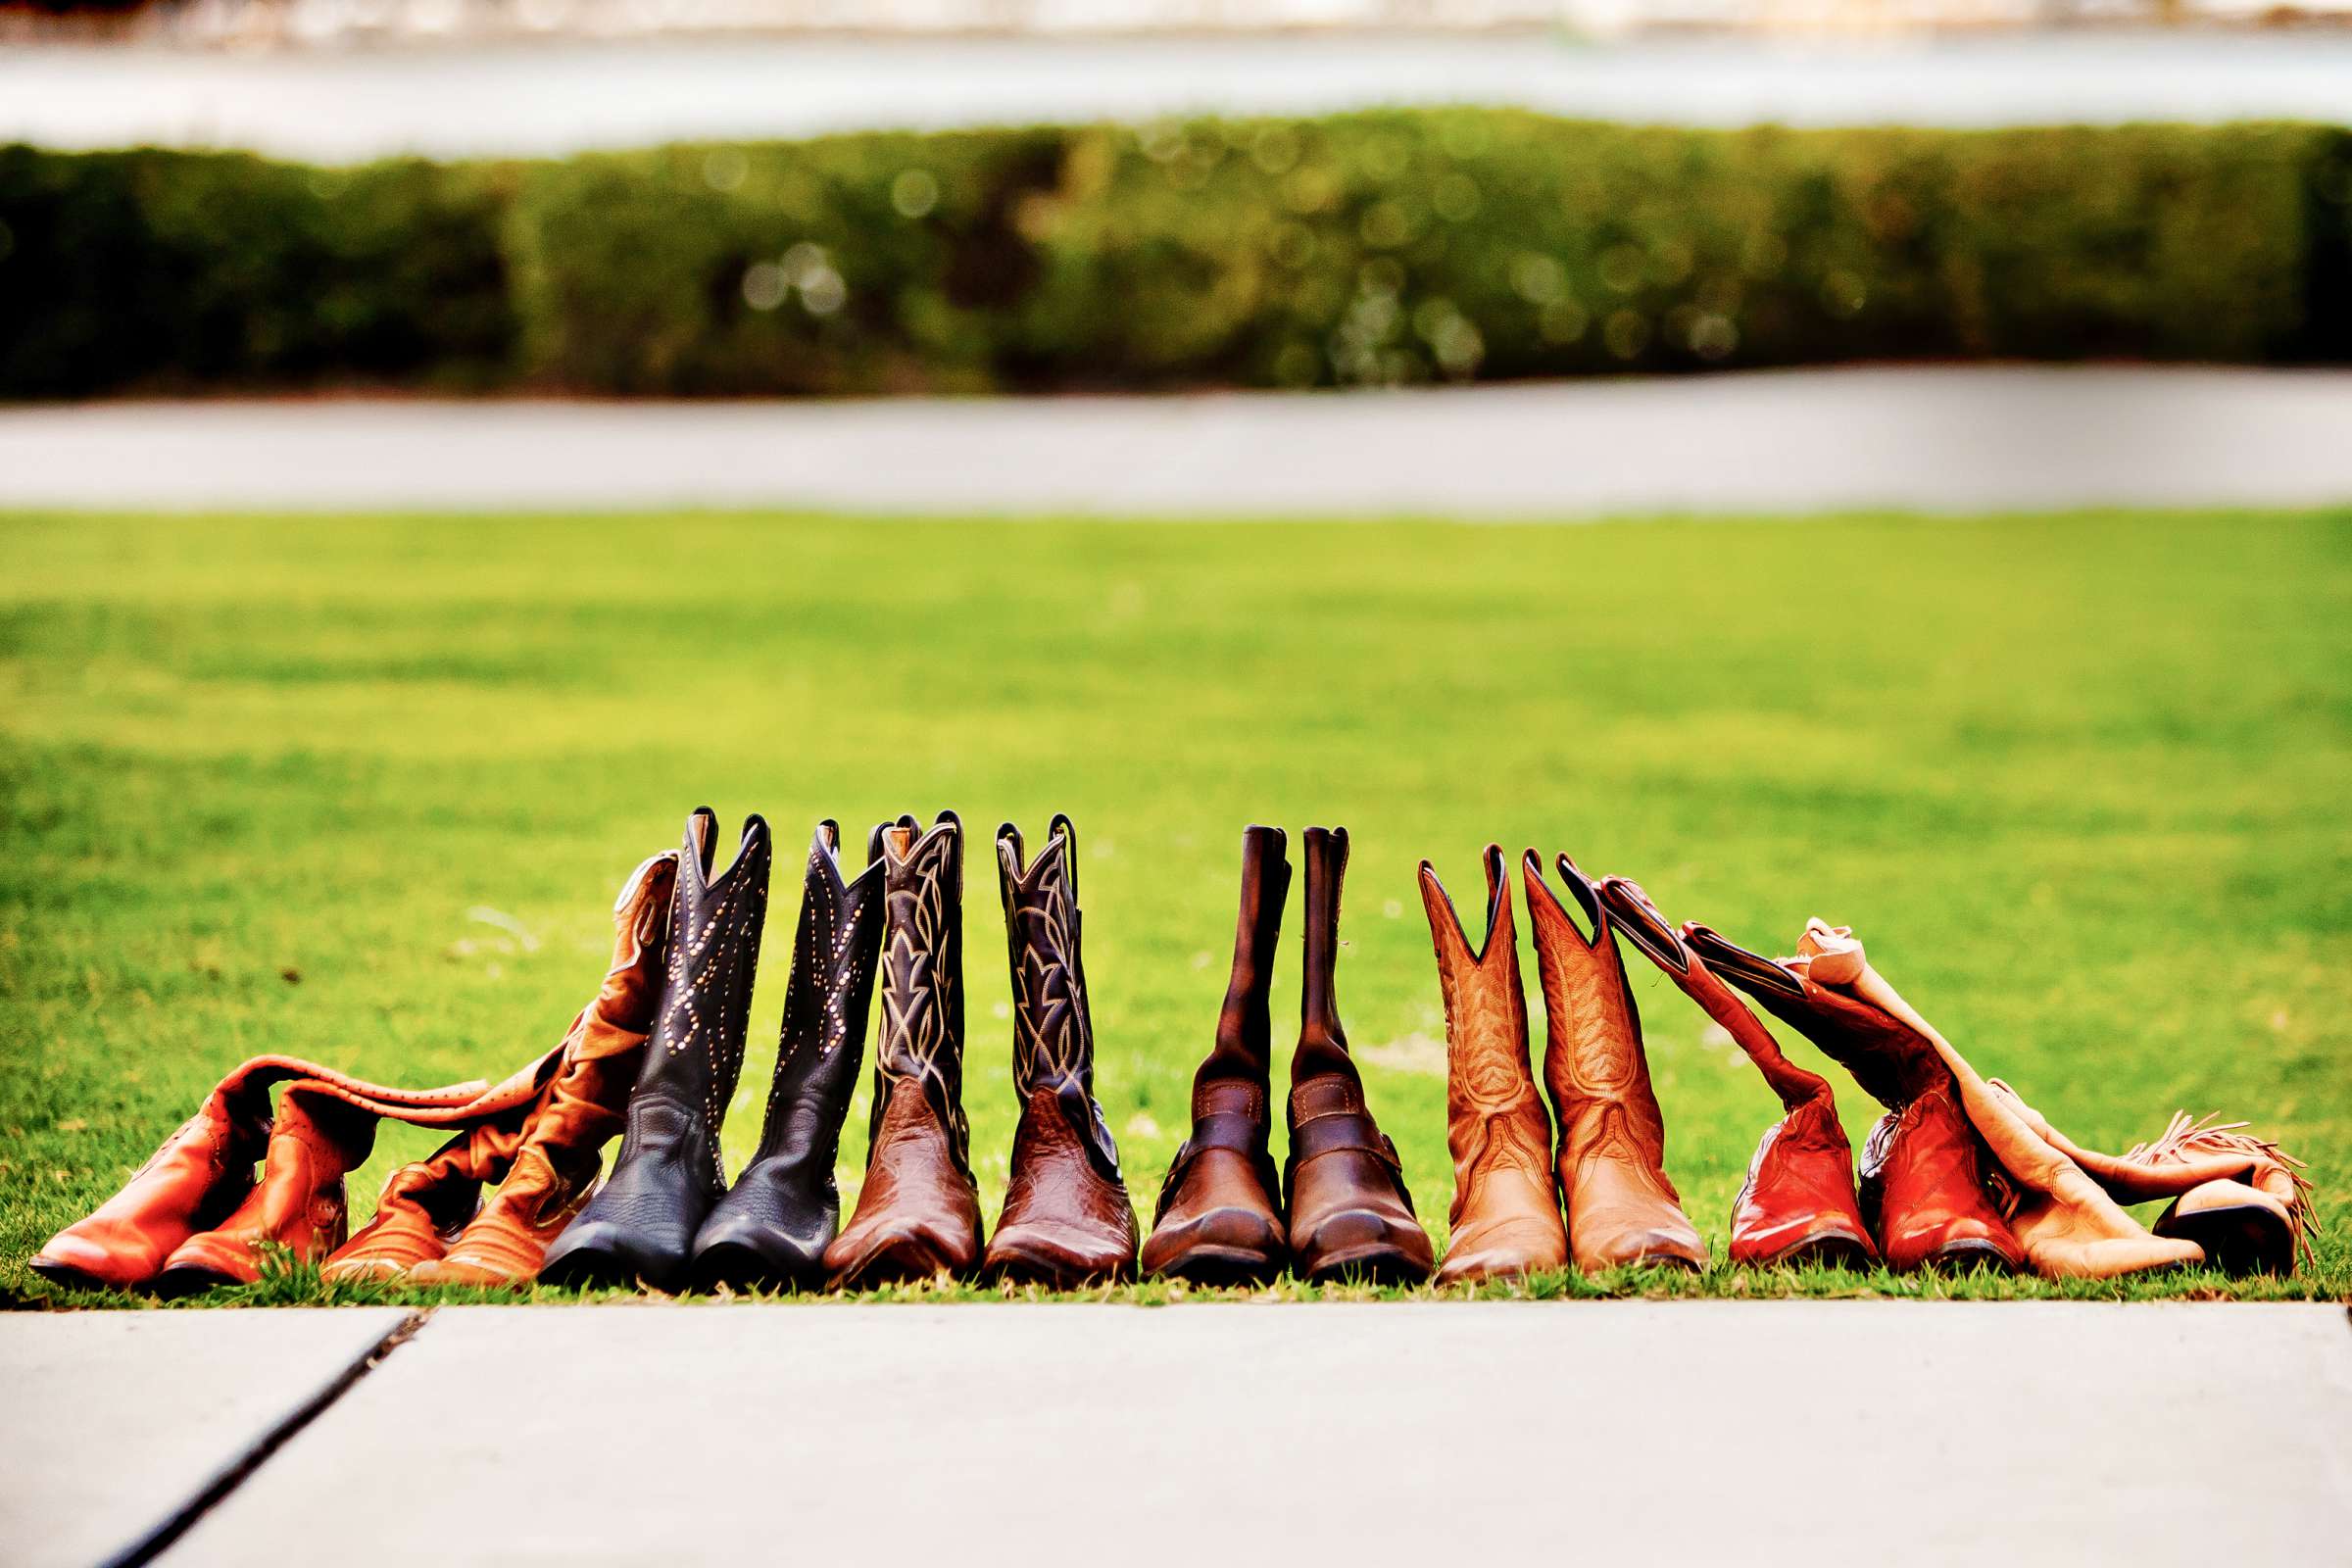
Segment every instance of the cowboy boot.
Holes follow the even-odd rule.
[[[589,1199],[599,1171],[601,1148],[622,1129],[624,1109],[658,1013],[664,974],[664,946],[678,860],[670,851],[642,863],[613,906],[615,940],[612,959],[597,996],[574,1020],[534,1095],[521,1110],[479,1125],[467,1139],[466,1161],[496,1191],[441,1252],[413,1264],[406,1277],[417,1285],[510,1286],[534,1279],[550,1247]],[[356,1236],[337,1260],[359,1254],[363,1239]]]
[[[27,1266],[54,1283],[72,1288],[135,1289],[150,1286],[173,1251],[193,1237],[220,1225],[245,1202],[255,1186],[255,1163],[268,1152],[273,1125],[270,1089],[290,1080],[377,1107],[378,1115],[462,1104],[486,1091],[480,1080],[427,1090],[404,1090],[368,1083],[300,1058],[265,1054],[243,1062],[217,1085],[196,1114],[178,1128],[101,1208],[52,1237]]]
[[[1988,1187],[1998,1169],[1964,1110],[1952,1075],[1923,1038],[1878,1009],[1831,990],[1807,973],[1810,959],[1774,960],[1740,948],[1707,927],[1690,923],[1683,928],[1687,943],[1711,971],[1740,989],[1844,1067],[1887,1111],[1866,1139],[1859,1170],[1858,1203],[1887,1267],[1901,1273],[1932,1264],[2023,1269],[2027,1253]]]
[[[835,1233],[840,1207],[834,1170],[840,1135],[862,1058],[884,909],[880,825],[869,836],[867,866],[852,881],[841,875],[838,824],[826,819],[813,836],[774,1074],[760,1146],[728,1195],[705,1221],[695,1245],[694,1276],[705,1288],[814,1287],[824,1279],[823,1253]]]
[[[1985,1080],[2037,1133],[2076,1162],[2120,1204],[2171,1200],[2151,1232],[2198,1243],[2211,1265],[2230,1273],[2291,1273],[2299,1257],[2311,1255],[2310,1232],[2317,1230],[2310,1181],[2300,1173],[2303,1163],[2274,1143],[2242,1131],[2249,1124],[2175,1112],[2163,1135],[2119,1156],[2085,1149],[2060,1133],[1999,1078]]]
[[[158,1294],[169,1298],[193,1295],[221,1285],[254,1283],[260,1277],[261,1248],[270,1244],[286,1248],[296,1262],[322,1259],[344,1241],[348,1225],[345,1174],[364,1162],[372,1146],[375,1120],[339,1099],[306,1093],[298,1085],[281,1096],[259,1180],[236,1210],[217,1228],[190,1237],[172,1251],[153,1283]]]
[[[1138,1235],[1135,1212],[1120,1172],[1116,1146],[1094,1095],[1094,1039],[1083,964],[1073,824],[1057,813],[1051,824],[1052,839],[1033,863],[1025,863],[1023,836],[1010,822],[1000,827],[997,843],[1001,895],[1004,906],[1013,996],[1014,1087],[1023,1106],[1013,1142],[1006,1200],[983,1261],[992,1279],[1067,1288],[1092,1280],[1129,1278],[1135,1270]]]
[[[959,819],[944,810],[928,833],[906,815],[881,833],[886,907],[880,967],[881,1004],[866,1174],[852,1221],[823,1255],[833,1288],[860,1288],[947,1275],[969,1276],[982,1257],[981,1217],[968,1156],[968,1126],[960,1101],[963,1031],[960,912],[962,845]]]
[[[1743,1266],[1825,1264],[1859,1267],[1877,1263],[1878,1253],[1858,1205],[1852,1153],[1828,1080],[1789,1061],[1760,1020],[1669,925],[1642,890],[1627,878],[1607,877],[1595,889],[1615,927],[1734,1039],[1781,1100],[1786,1115],[1763,1135],[1734,1205],[1729,1261]]]
[[[1337,1013],[1335,988],[1341,896],[1348,844],[1346,828],[1308,827],[1304,836],[1304,948],[1300,1035],[1294,1054],[1288,1107],[1289,1148],[1285,1170],[1288,1234],[1297,1271],[1313,1282],[1354,1277],[1385,1283],[1413,1283],[1428,1279],[1434,1260],[1431,1239],[1416,1218],[1394,1146],[1374,1122]]]
[[[1280,1180],[1270,1154],[1270,983],[1291,871],[1282,829],[1252,825],[1246,830],[1239,917],[1229,984],[1211,1051],[1195,1074],[1191,1134],[1172,1159],[1156,1203],[1153,1230],[1141,1250],[1143,1272],[1211,1286],[1262,1283],[1279,1275],[1289,1254],[1279,1201]]]
[[[1707,1263],[1706,1248],[1681,1207],[1679,1196],[1663,1169],[1664,1129],[1642,1048],[1638,1012],[1626,981],[1609,917],[1588,881],[1565,855],[1558,856],[1558,870],[1593,931],[1589,942],[1544,878],[1541,859],[1531,848],[1522,862],[1548,1026],[1544,1069],[1559,1127],[1556,1172],[1575,1262],[1588,1273],[1642,1262],[1676,1263],[1699,1270]]]
[[[1817,920],[1810,921],[1793,963],[1811,980],[1876,1012],[1926,1045],[1948,1072],[1969,1120],[1989,1151],[2005,1179],[2000,1192],[2001,1209],[2035,1272],[2050,1278],[2107,1278],[2204,1260],[2202,1249],[2193,1241],[2151,1234],[2128,1214],[2085,1171],[2018,1113],[2016,1096],[1998,1092],[1869,964],[1865,951],[1849,930]]]
[[[739,1074],[766,905],[771,850],[767,826],[757,814],[746,818],[736,858],[713,880],[716,817],[704,807],[688,818],[666,938],[666,970],[653,1033],[627,1102],[622,1142],[609,1178],[549,1249],[537,1277],[558,1285],[643,1283],[667,1292],[683,1285],[693,1242],[702,1221],[726,1190],[719,1144],[722,1121]]]
[[[1470,948],[1453,905],[1427,859],[1420,863],[1420,889],[1436,954],[1446,1014],[1448,1063],[1447,1135],[1456,1173],[1447,1250],[1437,1279],[1443,1284],[1517,1276],[1566,1266],[1568,1243],[1553,1178],[1550,1128],[1533,1081],[1528,1049],[1528,1015],[1516,951],[1515,928],[1502,849],[1491,843],[1482,856],[1488,888],[1486,936],[1475,954]]]

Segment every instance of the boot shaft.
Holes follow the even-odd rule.
[[[948,1134],[950,1153],[958,1171],[969,1178],[968,1124],[960,1100],[964,1022],[961,952],[962,841],[959,818],[944,810],[926,833],[910,814],[882,829],[881,840],[886,904],[879,967],[881,1002],[869,1144],[876,1141],[895,1085],[913,1081]]]
[[[1303,835],[1302,957],[1299,1036],[1293,1062],[1294,1097],[1300,1080],[1326,1075],[1343,1077],[1352,1084],[1359,1081],[1339,1015],[1335,990],[1342,890],[1348,855],[1348,837],[1346,828],[1309,827]]]
[[[718,1135],[739,1075],[764,921],[772,850],[766,823],[757,815],[747,816],[736,856],[723,872],[712,877],[718,822],[706,807],[687,820],[669,911],[663,982],[653,1029],[629,1102],[626,1132],[615,1168],[650,1142],[683,1138],[691,1147],[687,1153],[713,1191],[724,1190]]]
[[[853,879],[845,879],[839,858],[839,824],[825,819],[812,835],[791,974],[781,1023],[777,1063],[757,1159],[791,1155],[830,1174],[842,1122],[863,1054],[869,1009],[878,964],[885,904],[882,836],[888,824],[878,824],[869,835],[866,866]]]
[[[1516,949],[1515,925],[1502,849],[1490,843],[1483,858],[1488,893],[1484,940],[1473,950],[1454,906],[1429,861],[1421,862],[1418,879],[1436,956],[1446,1024],[1448,1148],[1455,1160],[1457,1211],[1486,1171],[1508,1164],[1548,1182],[1551,1168],[1549,1125],[1533,1082],[1528,1041],[1529,1022]]]
[[[1539,855],[1531,849],[1523,857],[1523,871],[1546,1016],[1544,1075],[1565,1141],[1570,1128],[1595,1102],[1621,1107],[1633,1136],[1662,1149],[1663,1126],[1646,1067],[1638,1013],[1616,945],[1612,923],[1594,889],[1564,853],[1557,858],[1558,872],[1592,931],[1589,939],[1544,878]]]

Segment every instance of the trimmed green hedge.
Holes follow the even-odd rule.
[[[794,144],[676,147],[551,162],[312,170],[236,155],[0,151],[0,396],[392,383],[672,395],[1374,383],[1898,359],[2125,357],[2254,364],[2352,360],[2352,130],[2282,124],[2006,130],[1713,131],[1592,124],[1508,111],[1455,110],[1112,127],[841,136]]]

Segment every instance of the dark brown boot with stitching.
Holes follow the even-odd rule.
[[[1377,1129],[1336,1011],[1335,979],[1341,891],[1348,856],[1347,831],[1309,827],[1304,836],[1304,948],[1300,1037],[1294,1056],[1288,1108],[1289,1148],[1285,1176],[1289,1235],[1297,1273],[1314,1282],[1349,1277],[1388,1283],[1413,1283],[1427,1279],[1434,1263],[1434,1246],[1415,1216],[1394,1145]]]
[[[1253,825],[1245,830],[1240,907],[1231,975],[1212,1050],[1195,1075],[1192,1133],[1173,1158],[1160,1191],[1152,1232],[1142,1250],[1144,1272],[1212,1286],[1266,1282],[1277,1276],[1289,1260],[1278,1175],[1270,1154],[1270,984],[1291,872],[1282,829]]]
[[[1120,1171],[1116,1146],[1094,1096],[1094,1040],[1082,956],[1073,825],[1058,813],[1052,822],[1052,838],[1033,863],[1025,864],[1023,836],[1010,822],[1001,826],[997,842],[1001,892],[1005,912],[1013,999],[1014,1085],[1023,1106],[1013,1142],[1006,1200],[984,1259],[990,1278],[1066,1288],[1094,1280],[1131,1278],[1136,1265],[1137,1222]]]
[[[833,1288],[860,1288],[947,1275],[969,1277],[982,1259],[981,1216],[968,1155],[968,1124],[960,1102],[963,1030],[960,912],[962,855],[960,822],[946,810],[927,833],[908,815],[882,831],[886,908],[879,975],[880,1010],[867,1171],[852,1221],[823,1254]]]

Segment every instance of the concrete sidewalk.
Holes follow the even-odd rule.
[[[316,1552],[345,1563],[908,1560],[1148,1563],[1286,1557],[1338,1562],[1829,1560],[1890,1553],[1905,1563],[2026,1560],[2197,1564],[2335,1561],[2352,1536],[2352,1327],[2340,1306],[1693,1302],[1144,1308],[1102,1306],[443,1308],[261,1459],[161,1555],[166,1564],[245,1563]],[[0,1469],[0,1556],[12,1562],[89,1561],[101,1523],[127,1544],[161,1517],[146,1448],[233,1450],[250,1436],[218,1418],[220,1392],[339,1375],[348,1347],[382,1335],[386,1313],[287,1312],[0,1317],[10,1465]]]
[[[2305,506],[2352,501],[2352,372],[2083,368],[1845,368],[1348,394],[1228,394],[1151,398],[642,403],[307,401],[99,404],[0,409],[0,508],[561,510],[677,507],[800,507],[879,514],[1550,518],[1665,512],[1770,514],[1883,507],[1935,514],[2102,506]]]

